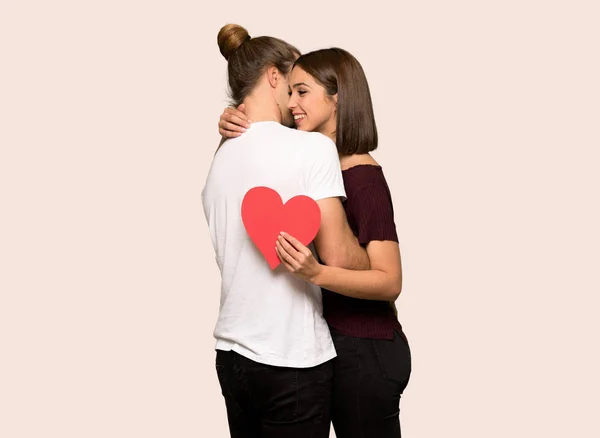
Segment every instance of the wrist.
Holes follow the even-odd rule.
[[[309,280],[312,283],[320,287],[323,279],[323,274],[326,268],[326,266],[318,263],[316,271]]]

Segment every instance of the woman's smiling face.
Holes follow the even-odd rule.
[[[292,113],[297,129],[305,131],[316,131],[328,136],[335,141],[336,121],[336,109],[337,95],[330,96],[326,92],[325,88],[301,68],[297,66],[295,66],[289,76],[289,92],[290,98],[288,103],[288,107]]]

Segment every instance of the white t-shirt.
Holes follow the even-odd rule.
[[[295,277],[281,264],[273,271],[248,236],[241,218],[241,204],[246,191],[257,186],[266,186],[278,191],[284,203],[296,195],[305,195],[317,200],[330,197],[346,198],[337,150],[332,140],[321,134],[294,130],[273,122],[254,122],[242,136],[226,141],[215,155],[202,194],[202,201],[222,279],[219,317],[214,331],[216,349],[236,352],[254,361],[270,365],[301,368],[315,366],[333,358],[336,354],[327,325],[322,315],[322,297],[319,287]]]

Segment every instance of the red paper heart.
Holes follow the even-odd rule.
[[[293,197],[283,204],[281,196],[274,190],[267,187],[254,187],[245,194],[241,209],[242,220],[250,238],[261,252],[272,269],[276,268],[280,263],[275,247],[279,233],[284,231],[299,240],[302,244],[307,245],[315,238],[320,226],[321,212],[317,203],[308,196],[301,195]]]

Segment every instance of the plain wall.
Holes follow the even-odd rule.
[[[356,55],[367,73],[374,102],[380,145],[374,156],[382,165],[392,191],[404,268],[404,289],[396,304],[413,352],[413,375],[402,401],[403,436],[411,438],[452,437],[598,437],[598,371],[599,245],[600,47],[599,6],[595,1],[443,1],[354,3],[345,1],[265,2],[133,1],[0,0],[0,434],[4,438],[228,437],[225,409],[215,373],[213,330],[218,310],[220,279],[199,196],[218,140],[217,120],[226,103],[226,63],[217,48],[216,34],[228,22],[244,25],[252,34],[282,37],[303,51],[339,45]]]

